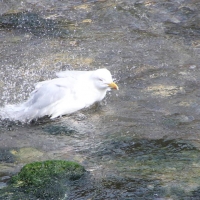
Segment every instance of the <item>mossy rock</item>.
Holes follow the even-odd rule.
[[[58,199],[63,197],[70,189],[70,182],[79,179],[85,172],[84,167],[75,162],[59,160],[47,160],[49,161],[37,162],[31,163],[24,166],[19,173],[11,178],[9,185],[7,189],[4,194],[9,192],[10,194],[13,193],[12,200],[17,195],[12,192],[16,191],[19,193],[27,194],[30,197],[35,197],[41,199]]]

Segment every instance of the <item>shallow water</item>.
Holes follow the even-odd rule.
[[[99,1],[27,1],[0,1],[0,70],[0,106],[10,103],[19,103],[26,99],[34,87],[35,82],[55,77],[55,72],[68,69],[73,70],[87,70],[105,67],[109,69],[118,83],[120,90],[110,92],[100,106],[85,110],[53,121],[47,118],[39,120],[29,125],[0,121],[0,177],[2,188],[9,177],[20,170],[23,165],[34,161],[52,159],[63,159],[76,161],[83,165],[90,173],[90,178],[75,183],[68,199],[199,199],[200,148],[199,137],[200,125],[199,86],[200,40],[199,13],[200,5],[198,1],[144,1],[123,0]]]

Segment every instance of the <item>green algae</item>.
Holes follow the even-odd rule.
[[[48,160],[43,162],[36,162],[25,165],[18,174],[12,177],[9,183],[8,187],[1,190],[0,194],[0,198],[3,197],[4,199],[9,198],[14,200],[14,199],[23,197],[23,199],[38,199],[36,198],[43,199],[59,199],[64,197],[70,190],[70,182],[81,178],[85,172],[85,168],[77,163],[71,161],[55,160]]]
[[[15,176],[13,176],[11,182],[14,184],[24,186],[36,186],[38,187],[45,184],[52,179],[52,177],[60,178],[64,176],[67,178],[67,177],[72,180],[75,180],[79,178],[83,175],[84,169],[82,166],[76,163],[71,161],[55,160],[47,160],[49,161],[40,162],[36,162],[25,165],[20,172],[20,173]]]

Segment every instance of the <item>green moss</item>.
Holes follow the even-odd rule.
[[[74,162],[58,160],[51,160],[47,161],[41,162],[36,162],[25,165],[21,170],[18,175],[12,177],[11,182],[17,185],[24,186],[29,186],[29,185],[38,187],[45,184],[51,180],[53,178],[63,178],[63,176],[71,180],[75,180],[79,178],[83,175],[84,169],[82,166]]]
[[[11,178],[9,185],[5,191],[5,193],[9,193],[15,195],[9,199],[13,199],[16,194],[14,194],[16,190],[20,194],[26,194],[32,198],[33,196],[37,198],[46,199],[62,198],[70,189],[70,182],[78,179],[84,174],[85,170],[82,166],[77,163],[69,161],[57,160],[47,160],[49,161],[31,163],[24,166],[19,173]]]

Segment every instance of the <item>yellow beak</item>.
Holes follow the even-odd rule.
[[[116,83],[112,82],[113,83],[109,83],[108,85],[110,88],[118,90],[119,89]]]

